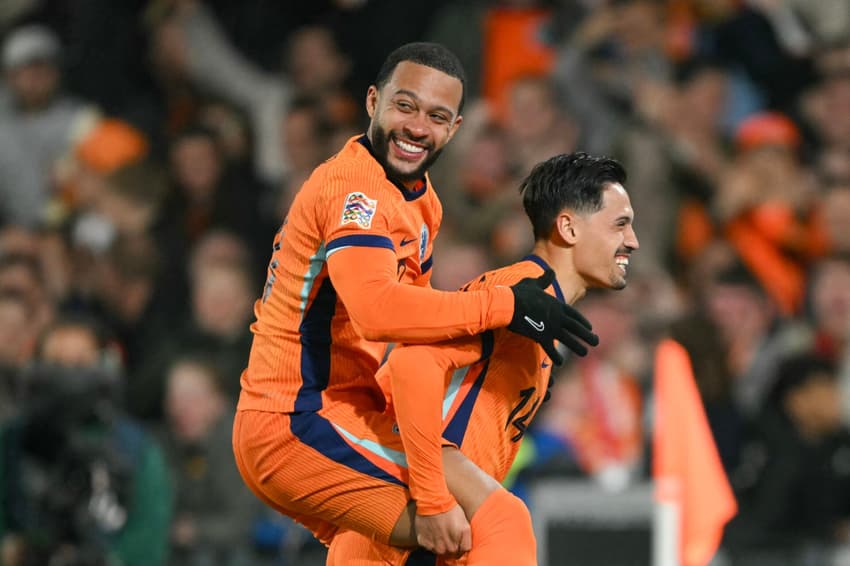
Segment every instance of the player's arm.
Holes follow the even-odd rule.
[[[375,246],[351,246],[336,252],[335,241],[328,245],[328,269],[334,287],[345,306],[355,327],[364,338],[377,341],[419,343],[427,343],[477,334],[487,329],[507,326],[511,320],[514,308],[513,293],[509,287],[496,287],[465,293],[439,291],[427,286],[419,286],[400,283],[397,279],[398,264],[390,242],[387,238],[387,249]]]
[[[391,353],[383,370],[389,373],[392,393],[392,399],[400,434],[404,445],[409,470],[411,495],[417,504],[417,514],[427,516],[446,512],[456,504],[446,485],[442,461],[443,400],[445,392],[445,376],[454,370],[474,364],[482,358],[482,336],[472,336],[432,345],[402,346],[395,348]]]
[[[557,339],[578,355],[586,355],[587,349],[579,340],[595,346],[598,342],[589,322],[575,309],[558,301],[544,291],[554,280],[554,272],[537,279],[526,279],[510,287],[496,286],[470,292],[448,292],[401,283],[396,279],[397,263],[390,239],[384,237],[382,245],[379,236],[368,236],[375,239],[371,245],[348,245],[343,237],[328,244],[328,266],[330,277],[358,332],[368,340],[391,342],[426,343],[479,334],[484,331],[503,327],[539,342],[555,364],[563,363],[563,358],[553,344]]]

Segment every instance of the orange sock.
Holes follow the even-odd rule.
[[[488,497],[474,515],[470,523],[472,531],[472,550],[462,559],[467,566],[478,566],[500,564],[515,566],[537,566],[536,549],[536,539],[533,531],[530,513],[524,503],[518,498],[506,490],[500,488]]]

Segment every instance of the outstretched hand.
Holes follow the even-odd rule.
[[[438,555],[445,555],[456,558],[471,550],[471,528],[462,509],[458,504],[448,511],[435,515],[428,516],[416,515],[415,520],[415,527],[418,544],[425,549]]]
[[[598,346],[598,337],[593,333],[591,324],[580,312],[545,292],[555,279],[554,270],[548,269],[540,277],[523,279],[511,287],[514,294],[515,305],[513,318],[507,328],[511,331],[539,342],[547,354],[556,365],[563,365],[564,359],[555,346],[554,341],[558,340],[578,356],[585,356],[588,350],[580,340],[591,346]]]

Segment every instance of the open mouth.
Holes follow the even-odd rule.
[[[393,137],[392,140],[392,146],[397,157],[407,161],[416,161],[422,158],[427,152],[427,147],[416,143],[405,140],[403,140]]]
[[[628,255],[618,254],[615,258],[615,262],[625,276],[626,272],[627,273],[629,265],[629,259],[630,259]]]

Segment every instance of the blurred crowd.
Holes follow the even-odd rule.
[[[551,397],[529,433],[511,480],[518,494],[540,475],[591,476],[613,491],[648,478],[654,343],[670,334],[688,348],[713,434],[741,507],[724,538],[722,557],[729,564],[828,564],[850,549],[850,159],[850,0],[322,0],[303,2],[200,0],[3,0],[0,7],[0,526],[2,564],[216,565],[321,563],[321,551],[306,533],[262,506],[241,483],[229,447],[233,411],[251,342],[252,304],[261,292],[274,235],[303,179],[366,125],[364,94],[386,54],[403,42],[440,41],[462,58],[468,77],[464,124],[430,173],[444,205],[444,223],[435,247],[433,286],[454,290],[481,272],[522,257],[534,242],[516,189],[534,164],[557,153],[579,150],[616,157],[626,166],[640,243],[625,291],[587,295],[578,305],[602,338],[599,348],[559,369]]]

